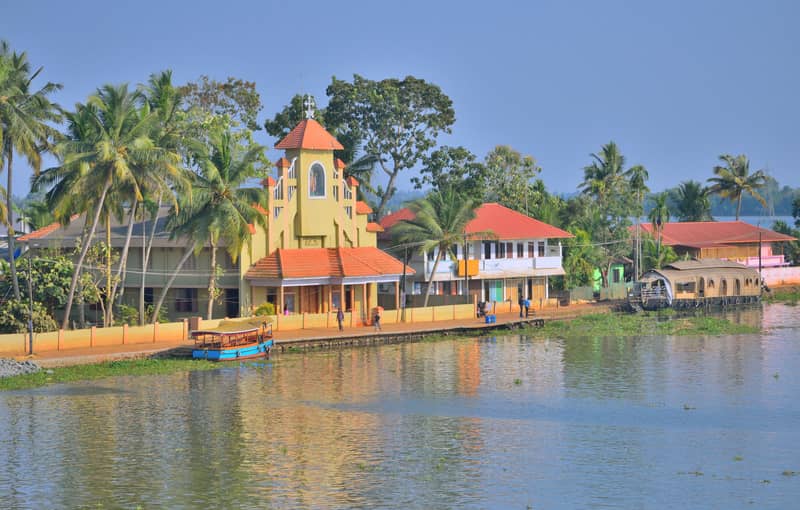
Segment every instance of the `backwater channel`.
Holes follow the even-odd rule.
[[[763,334],[714,337],[593,338],[537,340],[518,335],[434,341],[279,356],[271,361],[227,365],[219,369],[159,376],[123,377],[0,394],[0,508],[665,508],[798,508],[800,486],[800,307],[765,305],[732,313],[732,318],[763,326]]]

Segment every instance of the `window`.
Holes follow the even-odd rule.
[[[539,242],[538,245],[538,256],[540,257],[544,257],[545,255],[545,246],[544,242]]]
[[[518,243],[517,246],[517,258],[523,258],[524,256],[524,246],[522,243]]]
[[[176,289],[175,308],[176,312],[197,312],[197,289],[189,288],[180,288]]]
[[[484,250],[484,259],[491,259],[491,247],[492,243],[488,242],[484,242],[483,244]]]
[[[152,287],[146,287],[144,293],[144,301],[146,305],[152,305],[154,302],[154,291]]]
[[[496,243],[496,248],[495,250],[496,254],[496,258],[505,258],[505,243],[499,242],[501,243]]]
[[[434,249],[431,249],[426,253],[427,259],[430,262],[434,261]]]
[[[695,281],[690,281],[688,282],[676,282],[676,291],[679,293],[695,293]]]
[[[325,197],[325,171],[323,166],[319,163],[313,163],[309,171],[309,197],[318,198]]]
[[[528,241],[527,246],[528,256],[529,258],[533,258],[535,254],[535,243],[532,241]]]
[[[512,242],[507,242],[506,245],[506,257],[509,258],[513,258],[514,254],[514,243]]]

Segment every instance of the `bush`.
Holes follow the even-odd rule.
[[[158,316],[155,322],[164,323],[169,322],[166,306],[162,306],[159,310]],[[154,309],[154,305],[146,305],[146,314],[147,322],[153,322],[152,320]]]
[[[119,325],[126,324],[130,326],[133,325],[138,325],[139,316],[137,308],[133,306],[123,304],[119,304],[116,310],[114,324]]]
[[[28,322],[30,315],[28,302],[10,299],[0,305],[0,333],[23,333],[28,332]],[[49,314],[44,306],[38,302],[33,302],[33,324],[35,332],[43,332],[54,331],[58,329],[56,322]]]
[[[255,309],[253,315],[258,316],[270,315],[275,315],[275,304],[268,302],[264,302]]]

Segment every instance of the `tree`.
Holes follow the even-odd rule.
[[[437,86],[411,76],[402,79],[387,79],[375,82],[355,74],[352,83],[334,78],[326,91],[330,100],[325,112],[325,120],[340,141],[345,138],[351,141],[351,147],[361,147],[363,152],[378,157],[378,166],[388,178],[385,190],[378,186],[379,203],[375,210],[376,217],[380,218],[395,191],[395,184],[400,173],[415,166],[435,144],[437,136],[441,133],[449,133],[455,118],[452,102]]]
[[[487,181],[486,166],[476,160],[476,156],[464,147],[456,147],[444,146],[435,150],[430,155],[423,157],[423,164],[419,177],[413,177],[411,181],[416,189],[432,188],[434,191],[452,188],[477,203],[482,202],[486,192]]]
[[[433,279],[440,261],[446,255],[454,259],[453,247],[464,241],[466,224],[475,217],[474,204],[471,200],[460,195],[450,187],[445,189],[432,192],[424,198],[410,202],[407,207],[414,215],[413,219],[400,221],[393,229],[393,239],[396,244],[418,246],[423,254],[436,250],[433,267],[428,278],[423,306],[427,306]],[[474,232],[471,236],[481,236]]]
[[[710,201],[708,194],[708,188],[704,187],[698,181],[689,180],[681,183],[676,191],[675,202],[676,214],[679,220],[683,222],[689,222],[712,221]]]
[[[628,183],[630,190],[635,194],[635,206],[634,210],[636,218],[636,224],[634,250],[634,280],[638,280],[641,273],[641,230],[639,226],[639,219],[643,213],[644,209],[643,202],[644,196],[649,190],[646,183],[649,178],[649,174],[643,165],[636,165],[626,171],[625,174],[628,178]]]
[[[523,155],[509,146],[498,145],[485,157],[486,177],[486,191],[485,200],[498,202],[505,206],[527,213],[527,205],[531,192],[531,182],[541,171],[533,157],[529,155]]]
[[[578,228],[573,228],[569,231],[576,237],[564,239],[564,259],[563,264],[566,275],[565,280],[566,288],[570,289],[575,287],[592,285],[593,281],[593,275],[595,267],[601,266],[603,257],[599,251],[599,247],[593,245],[590,234],[585,230]]]
[[[721,197],[736,203],[736,219],[738,222],[740,215],[742,198],[745,193],[749,194],[765,207],[767,202],[757,191],[766,185],[767,177],[763,169],[750,174],[749,159],[744,155],[732,156],[728,154],[723,154],[718,157],[725,165],[714,166],[715,177],[708,178],[708,182],[712,183],[709,189],[710,193],[717,194]]]
[[[645,235],[643,239],[643,270],[646,271],[653,268],[658,269],[678,259],[678,257],[671,246],[662,247],[660,243],[654,240],[652,236]]]
[[[619,198],[623,196],[622,190],[625,183],[625,159],[615,142],[611,141],[603,146],[599,154],[594,153],[590,155],[593,160],[591,164],[584,168],[584,181],[578,186],[581,192],[595,198],[599,205],[611,215],[616,216],[624,215],[624,211],[620,204]]]
[[[210,245],[211,265],[208,287],[209,296],[207,318],[211,320],[213,313],[213,303],[218,293],[216,282],[218,271],[216,262],[217,248],[223,244],[232,260],[236,261],[243,245],[251,240],[250,225],[257,223],[265,227],[265,217],[254,208],[255,204],[266,207],[266,197],[262,188],[242,188],[246,180],[257,173],[256,163],[262,158],[263,147],[255,144],[242,146],[228,130],[209,133],[207,146],[196,146],[194,159],[198,165],[192,178],[190,195],[183,197],[180,209],[173,214],[168,223],[173,238],[182,237],[192,240],[168,283],[163,289],[156,305],[153,316],[157,317],[169,287],[192,252],[199,253],[206,245]]]
[[[24,223],[25,226],[31,231],[42,228],[53,223],[55,219],[49,206],[43,198],[29,196],[25,201],[19,215],[19,221]]]
[[[66,329],[84,259],[90,246],[110,192],[128,190],[132,193],[130,200],[142,201],[142,192],[135,170],[154,165],[166,167],[177,165],[181,157],[174,151],[157,146],[151,137],[157,117],[144,104],[141,92],[129,92],[127,85],[116,86],[104,85],[84,104],[77,104],[75,112],[68,115],[69,133],[66,140],[59,142],[55,151],[61,164],[46,171],[34,182],[35,187],[53,186],[46,195],[58,221],[68,222],[72,214],[85,213],[92,211],[90,226],[86,229],[70,287],[62,328]]]
[[[49,148],[57,135],[57,131],[47,123],[61,120],[59,107],[48,99],[51,94],[60,89],[62,85],[49,82],[37,91],[32,91],[32,83],[42,71],[42,67],[32,71],[25,52],[20,53],[12,52],[6,41],[0,41],[0,65],[3,69],[0,79],[0,170],[5,166],[7,173],[7,186],[4,193],[7,203],[5,209],[8,214],[12,211],[13,158],[15,153],[25,158],[37,174],[41,166],[41,153]],[[8,229],[8,243],[9,265],[15,299],[20,299],[19,287],[14,257],[15,249],[15,234],[13,222],[6,221]]]
[[[256,90],[256,83],[229,76],[225,82],[218,82],[203,74],[194,82],[190,82],[179,88],[179,92],[190,108],[194,107],[212,117],[221,118],[227,118],[251,131],[260,129],[257,122],[257,116],[262,107],[260,95]]]
[[[19,262],[20,279],[23,283],[23,287],[27,287],[27,282],[30,274],[32,278],[31,285],[33,300],[41,304],[51,316],[55,318],[55,311],[65,304],[70,280],[74,270],[74,265],[69,257],[50,253],[45,256],[32,258],[27,256],[21,258]],[[9,295],[11,283],[6,279],[0,279],[0,295]],[[0,267],[3,273],[7,274],[7,264],[4,260]]]
[[[653,198],[654,204],[648,215],[650,221],[657,238],[657,257],[660,257],[662,238],[662,231],[664,223],[669,222],[670,216],[670,212],[667,204],[668,198],[666,191],[658,194]]]
[[[319,109],[313,97],[307,95],[295,94],[287,105],[270,120],[264,121],[264,127],[266,132],[278,140],[283,139],[299,123],[306,118],[307,107],[306,102],[309,98],[313,104],[314,119],[324,125],[324,117],[325,113],[324,109]],[[344,161],[349,162],[349,160]]]

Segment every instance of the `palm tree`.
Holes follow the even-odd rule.
[[[624,173],[625,159],[615,142],[611,141],[602,147],[599,154],[591,153],[593,162],[584,168],[584,180],[579,186],[580,191],[595,198],[602,207],[606,207],[611,199],[617,192],[624,181]]]
[[[679,221],[687,222],[708,221],[713,219],[711,215],[709,193],[708,188],[704,187],[697,181],[690,180],[681,183],[678,188],[676,195],[675,207]]]
[[[643,165],[635,165],[626,171],[625,174],[628,178],[629,187],[636,197],[636,204],[635,208],[636,222],[634,256],[635,263],[634,266],[634,279],[637,281],[641,273],[641,234],[639,224],[639,219],[643,212],[643,198],[645,193],[649,192],[646,182],[649,178],[649,174]]]
[[[59,133],[46,123],[60,121],[60,108],[49,101],[48,96],[60,89],[62,85],[49,82],[35,92],[31,87],[33,81],[42,71],[42,67],[32,71],[25,52],[20,53],[12,52],[7,42],[0,40],[0,60],[3,70],[0,80],[0,170],[5,165],[7,172],[7,186],[5,191],[6,211],[10,213],[12,209],[13,158],[15,153],[25,158],[33,169],[35,174],[39,172],[41,165],[41,153],[49,148]],[[15,299],[20,299],[19,287],[14,256],[15,248],[15,233],[13,222],[6,221],[8,228],[8,247],[10,271]]]
[[[654,196],[654,205],[647,216],[651,222],[653,229],[657,236],[657,253],[660,257],[662,238],[662,232],[664,223],[668,222],[670,218],[670,212],[667,203],[668,195],[665,191]]]
[[[430,193],[424,198],[410,202],[407,207],[414,214],[414,218],[410,220],[401,220],[393,229],[393,237],[397,244],[403,244],[419,246],[422,253],[427,254],[433,250],[437,250],[432,270],[428,278],[423,307],[427,306],[433,279],[439,263],[445,254],[454,259],[453,248],[464,240],[466,224],[475,217],[474,206],[472,200],[463,197],[450,187]],[[473,233],[472,236],[480,237],[481,233]]]
[[[249,243],[251,238],[250,225],[257,223],[265,227],[265,217],[254,208],[255,204],[266,206],[266,196],[261,188],[241,188],[245,181],[256,173],[256,165],[264,150],[262,146],[253,144],[248,147],[242,147],[230,130],[214,130],[208,136],[208,147],[196,147],[197,171],[193,174],[190,193],[181,204],[181,209],[174,213],[168,224],[174,238],[183,237],[191,240],[177,268],[163,289],[153,312],[153,318],[157,317],[169,288],[192,251],[199,253],[206,245],[210,245],[211,265],[208,287],[207,319],[212,319],[213,305],[217,292],[216,285],[217,272],[216,267],[217,248],[223,244],[231,258],[235,262],[245,242]]]
[[[725,165],[713,167],[716,177],[709,178],[708,182],[712,183],[709,189],[709,193],[715,193],[736,203],[736,220],[739,220],[743,193],[748,193],[759,202],[762,206],[766,206],[766,200],[756,191],[767,184],[767,177],[764,170],[759,170],[750,175],[749,160],[744,154],[735,157],[728,154],[723,154],[718,157]]]
[[[69,137],[55,147],[61,164],[44,172],[34,183],[38,187],[53,184],[47,196],[57,219],[65,223],[71,214],[93,212],[91,223],[82,242],[66,305],[62,328],[67,328],[81,268],[103,212],[113,210],[105,206],[110,193],[119,201],[125,189],[130,195],[129,200],[142,201],[142,193],[137,174],[137,169],[155,166],[174,167],[180,159],[176,152],[157,146],[151,138],[155,116],[149,109],[142,107],[143,97],[140,92],[129,92],[127,85],[116,86],[105,85],[90,97],[86,105],[78,104],[75,112],[69,115]]]

